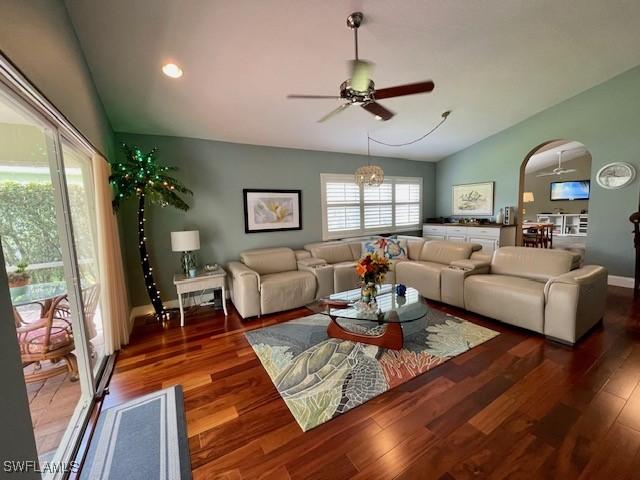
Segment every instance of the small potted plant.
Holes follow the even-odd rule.
[[[27,270],[28,264],[25,262],[19,262],[16,266],[16,270],[8,274],[9,288],[24,288],[30,283],[31,277]]]

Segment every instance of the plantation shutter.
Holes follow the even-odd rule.
[[[392,204],[393,198],[393,186],[390,182],[386,182],[378,186],[364,186],[364,229],[377,229],[393,226],[393,208]]]
[[[395,184],[395,226],[405,226],[416,225],[420,223],[421,201],[421,183],[417,182],[413,182],[406,180],[398,180]]]
[[[355,182],[353,175],[345,174],[321,174],[323,240],[346,238],[362,235],[399,232],[417,229],[421,221],[422,209],[422,177],[387,177],[381,186],[358,186]]]
[[[346,232],[360,229],[361,216],[360,213],[360,190],[358,186],[354,181],[349,182],[327,181],[325,185],[326,213],[326,227],[328,232]]]

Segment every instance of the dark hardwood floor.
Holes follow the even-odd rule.
[[[178,382],[184,387],[190,451],[194,478],[296,478],[429,479],[508,478],[608,479],[640,478],[640,301],[634,303],[631,290],[610,287],[605,322],[573,348],[552,343],[541,337],[442,304],[431,305],[503,333],[496,338],[308,432],[302,433],[243,335],[243,331],[304,316],[309,310],[301,309],[243,323],[232,308],[226,321],[222,313],[203,309],[189,316],[183,329],[175,318],[167,327],[149,323],[135,328],[130,344],[120,354],[105,407]]]

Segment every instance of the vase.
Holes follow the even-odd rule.
[[[374,282],[370,282],[362,283],[361,290],[361,301],[365,303],[371,303],[376,300],[377,292],[377,288]]]

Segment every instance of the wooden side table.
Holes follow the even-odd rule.
[[[221,267],[216,270],[209,272],[204,271],[200,272],[194,277],[190,277],[184,274],[175,274],[173,280],[177,290],[180,312],[181,322],[181,326],[184,326],[184,311],[182,297],[183,294],[194,292],[220,288],[222,291],[222,303],[225,316],[228,315],[226,304],[226,273]]]

